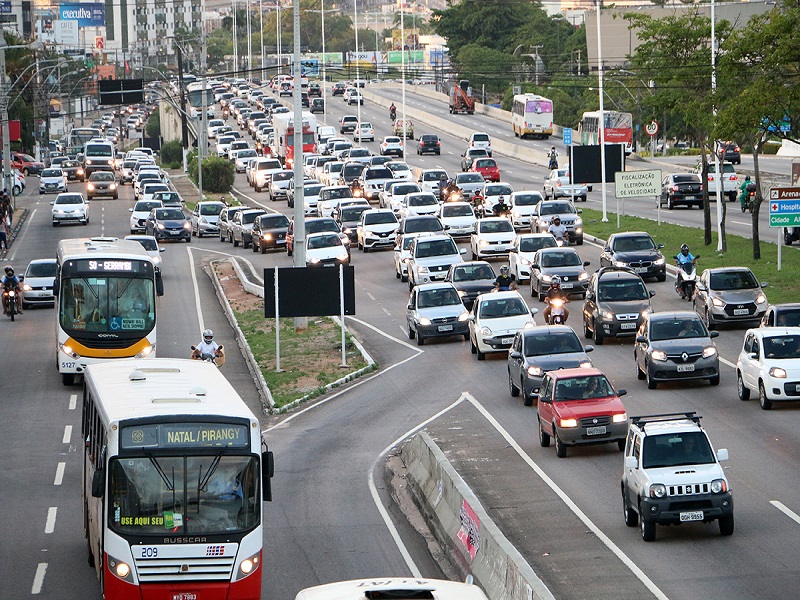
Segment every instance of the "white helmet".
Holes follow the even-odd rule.
[[[209,329],[205,329],[207,330],[204,330],[202,335],[205,342],[210,343],[213,339],[213,331]]]

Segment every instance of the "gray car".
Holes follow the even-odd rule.
[[[568,295],[578,294],[585,295],[589,280],[589,276],[584,268],[590,265],[590,261],[582,261],[577,251],[571,248],[557,248],[543,248],[535,253],[530,266],[531,270],[530,281],[531,296],[543,301],[554,276],[559,276],[561,281],[560,285],[562,290]]]
[[[525,406],[532,406],[534,398],[539,392],[544,374],[548,371],[580,367],[587,368],[593,366],[587,354],[595,349],[592,345],[583,346],[571,327],[564,325],[545,325],[520,330],[515,337],[508,355],[507,367],[511,397],[516,397],[522,394]]]
[[[418,345],[423,345],[426,339],[436,337],[463,336],[464,340],[469,340],[468,320],[469,314],[466,310],[456,289],[451,283],[437,283],[421,284],[412,289],[407,308],[406,318],[407,322],[409,339],[416,339]]]
[[[467,172],[463,173],[460,173],[455,176],[455,183],[461,191],[465,199],[468,200],[481,190],[485,184],[485,180],[481,174],[472,172]]]
[[[697,314],[690,311],[671,311],[645,314],[637,335],[634,347],[634,356],[638,379],[647,381],[647,389],[655,389],[659,383],[688,380],[708,380],[712,386],[720,383],[719,356],[712,339],[720,334],[716,331],[710,332]]]
[[[602,345],[607,337],[618,337],[635,336],[645,313],[651,311],[651,299],[656,293],[648,290],[641,277],[628,268],[622,267],[606,267],[598,270],[591,276],[582,311],[584,335],[587,339],[594,336],[596,345]]]
[[[192,231],[192,235],[199,237],[203,237],[203,235],[215,235],[219,234],[219,225],[218,223],[220,214],[226,207],[225,203],[218,201],[203,201],[197,203],[190,217]],[[183,205],[179,200],[175,207],[179,208]]]
[[[580,214],[582,209],[576,209],[572,202],[568,200],[544,200],[537,205],[530,219],[531,232],[537,232],[546,233],[555,218],[559,217],[561,224],[566,227],[570,244],[583,245],[583,222]]]
[[[551,198],[555,199],[561,197],[572,198],[586,202],[588,193],[591,189],[584,183],[570,183],[570,174],[568,169],[555,169],[550,172],[544,181],[543,189],[545,198]]]
[[[694,308],[703,318],[708,328],[713,330],[718,323],[741,322],[750,323],[760,321],[766,310],[769,303],[762,289],[767,286],[766,282],[759,282],[751,270],[745,267],[726,267],[704,270],[696,286],[693,302]]]

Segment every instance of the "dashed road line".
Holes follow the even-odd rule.
[[[66,462],[58,462],[56,472],[53,485],[58,486],[62,485],[65,469]]]
[[[48,511],[45,528],[45,534],[50,534],[54,531],[57,513],[57,507],[50,507]]]
[[[65,427],[64,434],[61,442],[66,444],[70,443],[73,427],[72,425],[66,425]]]
[[[798,524],[800,524],[800,515],[794,512],[779,501],[774,500],[769,502],[772,505]]]
[[[77,401],[77,394],[72,394],[70,397],[68,409],[70,410],[74,410],[76,409]]]
[[[48,564],[49,563],[39,563],[36,570],[31,590],[31,594],[36,595],[40,594],[41,592]]]

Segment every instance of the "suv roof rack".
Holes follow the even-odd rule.
[[[681,419],[685,419],[690,420],[699,425],[701,418],[694,410],[690,412],[682,412],[658,414],[651,415],[631,416],[631,423],[634,425],[646,426],[647,423],[665,422]]]

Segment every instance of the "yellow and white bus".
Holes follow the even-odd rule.
[[[520,94],[514,96],[512,106],[512,127],[516,137],[524,138],[528,136],[535,138],[548,139],[553,133],[553,101],[535,94]]]
[[[156,344],[156,297],[164,294],[160,271],[156,269],[152,258],[137,241],[114,238],[77,238],[62,240],[58,243],[56,279],[53,292],[57,295],[56,325],[57,347],[57,367],[65,385],[72,385],[77,374],[83,373],[89,364],[110,359],[155,357]]]
[[[362,600],[369,598],[422,599],[445,600],[487,600],[487,597],[479,587],[473,584],[442,580],[406,577],[375,577],[377,578],[336,582],[304,589],[297,594],[295,600]]]
[[[215,365],[200,360],[163,359],[125,360],[92,364],[86,369],[81,432],[85,443],[83,462],[82,511],[90,564],[95,568],[104,599],[127,600],[149,598],[190,600],[194,599],[261,600],[263,564],[263,501],[271,501],[271,479],[274,469],[273,456],[262,439],[260,422]]]

